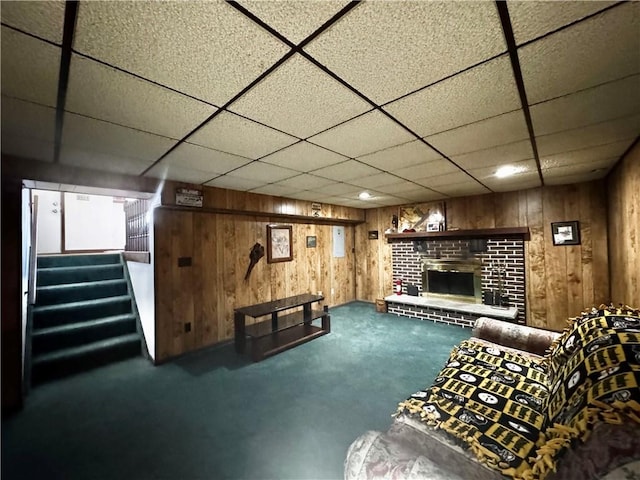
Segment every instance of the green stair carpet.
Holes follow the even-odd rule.
[[[120,254],[93,254],[89,255],[59,255],[38,257],[37,273],[36,303],[33,309],[31,337],[31,381],[33,385],[135,356],[141,354],[141,339],[137,331],[133,302],[124,273],[124,266]]]

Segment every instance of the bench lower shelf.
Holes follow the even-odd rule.
[[[330,332],[329,331],[311,324],[301,324],[283,330],[277,331],[265,336],[253,338],[251,341],[252,355],[252,359],[256,362],[273,355],[307,342]]]

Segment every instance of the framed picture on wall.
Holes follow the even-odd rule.
[[[293,259],[292,248],[292,226],[282,225],[267,225],[267,263],[273,263],[290,261]]]
[[[566,222],[555,222],[551,223],[553,244],[556,245],[580,245],[580,240],[579,221],[568,221]]]
[[[317,243],[317,239],[316,236],[307,236],[306,239],[306,244],[307,248],[316,248]]]

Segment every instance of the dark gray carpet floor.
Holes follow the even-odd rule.
[[[453,345],[470,336],[470,329],[377,313],[373,305],[357,302],[331,309],[332,333],[256,364],[236,354],[230,344],[189,355],[156,368],[140,357],[33,388],[22,411],[2,421],[2,479],[172,479],[340,479],[343,475],[343,463],[349,443],[367,430],[385,430],[390,426],[397,403],[415,391],[430,384],[443,365]]]

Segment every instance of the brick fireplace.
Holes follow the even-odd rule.
[[[504,296],[508,296],[508,306],[518,310],[517,322],[522,324],[526,323],[525,292],[524,238],[494,237],[479,240],[435,238],[417,240],[396,238],[390,240],[392,247],[393,280],[403,279],[403,293],[407,294],[407,285],[416,285],[420,296],[424,291],[425,262],[430,265],[430,260],[436,260],[444,264],[479,264],[480,274],[480,289],[484,291],[497,290],[500,282]],[[389,303],[389,311],[393,313],[470,326],[479,315],[470,315],[438,308],[422,308],[414,306]],[[476,288],[476,298],[471,297],[468,301],[472,303],[482,301],[478,297]]]

